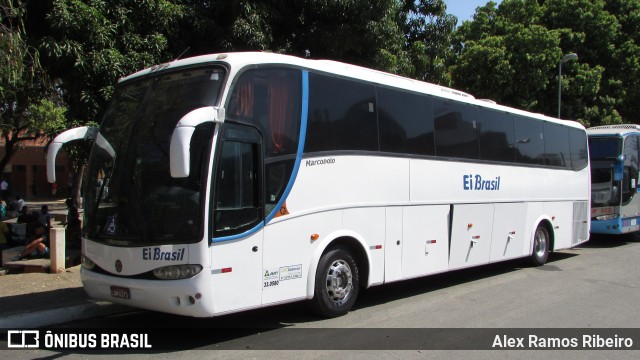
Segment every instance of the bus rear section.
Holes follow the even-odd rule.
[[[587,130],[589,141],[589,150],[591,162],[591,232],[598,234],[623,234],[637,232],[640,228],[640,198],[637,194],[639,187],[638,183],[640,126],[631,124],[623,124],[594,127]]]

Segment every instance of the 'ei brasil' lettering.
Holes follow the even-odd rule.
[[[477,174],[463,175],[463,190],[492,191],[500,191],[500,175],[494,178],[489,180],[484,179],[481,175]]]

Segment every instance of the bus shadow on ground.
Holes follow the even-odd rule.
[[[353,310],[375,306],[394,301],[451,287],[506,274],[516,271],[531,267],[528,257],[463,269],[401,281],[374,287],[360,293]],[[578,255],[576,254],[558,252],[560,253],[551,253],[546,264],[535,269],[552,271],[557,270],[557,267],[550,264]]]
[[[613,248],[627,245],[628,243],[639,242],[640,240],[640,236],[636,233],[632,233],[630,234],[617,235],[599,234],[591,234],[588,242],[584,244],[579,246],[578,248]]]
[[[296,324],[320,322],[325,319],[312,313],[306,301],[301,301],[211,318],[195,318],[148,311],[140,311],[102,318],[97,322],[69,323],[62,327],[100,328],[104,331],[111,328],[133,327],[144,326],[145,330],[155,334],[165,331],[179,336],[159,336],[162,340],[154,345],[154,351],[178,351],[192,349],[256,349],[269,347],[264,341],[278,335],[265,335],[274,330],[290,328]],[[386,303],[459,285],[506,274],[530,267],[528,259],[516,259],[503,262],[485,265],[381,285],[360,291],[353,310],[364,309],[385,304]],[[570,253],[560,252],[550,254],[547,264],[536,269],[551,271],[558,270],[553,263],[578,255]]]

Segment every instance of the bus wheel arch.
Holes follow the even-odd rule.
[[[360,289],[366,287],[369,273],[369,259],[360,241],[350,236],[342,236],[328,243],[318,256],[314,257],[310,271],[308,287],[310,304],[315,313],[325,317],[336,317],[346,314],[354,304]]]
[[[542,266],[547,262],[549,254],[551,253],[554,247],[554,233],[552,224],[549,219],[543,219],[538,222],[533,233],[531,252],[529,258],[533,266]]]

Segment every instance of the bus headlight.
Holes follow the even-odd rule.
[[[187,264],[185,265],[174,265],[158,268],[153,271],[154,276],[159,279],[166,280],[172,280],[183,279],[195,276],[202,270],[202,266],[194,264]]]
[[[617,214],[608,214],[610,215],[606,215],[596,216],[595,219],[598,220],[602,221],[603,220],[612,220],[618,218],[619,215]]]
[[[86,256],[84,255],[81,256],[81,261],[82,267],[88,270],[93,270],[96,265],[93,261]]]

